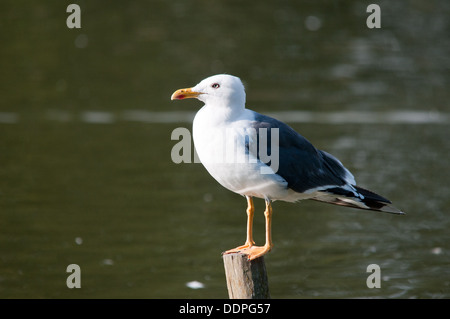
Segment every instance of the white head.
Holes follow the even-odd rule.
[[[195,86],[191,88],[176,90],[171,97],[172,100],[177,99],[196,98],[204,102],[206,106],[221,107],[230,108],[234,110],[245,109],[245,89],[240,79],[234,76],[225,74],[219,74],[207,78],[203,80]]]

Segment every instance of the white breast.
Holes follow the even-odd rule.
[[[245,129],[253,118],[250,112],[246,110],[234,118],[224,121],[221,114],[204,106],[197,114],[193,123],[193,137],[196,150],[200,160],[210,174],[223,186],[230,190],[239,194],[262,198],[279,199],[284,198],[287,194],[287,183],[281,176],[274,174],[261,174],[261,168],[264,164],[257,160],[256,157],[246,152],[245,141],[251,139],[251,136],[247,135]]]

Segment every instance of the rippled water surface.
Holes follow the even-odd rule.
[[[354,173],[358,184],[388,197],[408,215],[398,216],[354,210],[308,201],[295,204],[274,202],[273,232],[274,250],[265,258],[272,298],[450,298],[450,185],[449,157],[450,151],[450,37],[450,8],[447,1],[412,2],[405,6],[381,1],[382,29],[367,29],[366,24],[368,2],[354,1],[260,3],[185,1],[137,1],[131,2],[79,1],[82,12],[82,29],[67,29],[67,3],[3,1],[0,7],[1,42],[0,167],[0,298],[227,298],[225,277],[220,253],[245,242],[245,199],[222,188],[199,163],[174,164],[170,153],[177,141],[170,138],[173,130],[179,127],[191,128],[191,119],[202,103],[192,100],[170,102],[170,94],[176,89],[194,85],[208,75],[222,72],[241,76],[247,87],[247,107],[283,119],[318,147],[335,155]],[[263,200],[256,200],[255,237],[258,244],[264,242]],[[81,289],[67,289],[67,265],[76,264],[81,268]],[[380,265],[382,287],[369,289],[366,284],[368,264]]]

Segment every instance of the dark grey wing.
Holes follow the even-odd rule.
[[[375,193],[357,186],[353,176],[342,164],[339,160],[324,151],[318,150],[305,138],[299,134],[286,124],[273,118],[255,112],[255,120],[251,123],[258,136],[258,144],[260,139],[259,128],[266,128],[268,134],[267,141],[271,141],[270,133],[271,129],[278,128],[279,136],[279,166],[276,173],[287,181],[289,188],[299,193],[307,192],[314,189],[318,191],[317,195],[311,199],[338,205],[362,209],[378,211],[397,214],[405,214],[400,210],[392,205],[389,200]],[[267,144],[268,152],[272,152],[273,145]],[[258,150],[258,159],[260,159]]]
[[[350,174],[337,159],[325,152],[318,150],[306,139],[286,124],[273,118],[254,112],[255,119],[251,124],[258,136],[258,146],[260,141],[260,128],[267,128],[267,139],[268,143],[267,148],[268,153],[271,153],[273,145],[270,145],[272,129],[278,128],[279,140],[279,164],[276,173],[286,180],[289,188],[300,193],[316,188],[324,186],[341,186],[346,184],[349,177],[353,178]],[[259,147],[257,156],[260,161],[259,152]]]

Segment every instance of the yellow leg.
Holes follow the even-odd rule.
[[[247,249],[251,247],[255,244],[253,240],[253,226],[254,208],[253,201],[252,197],[248,196],[246,196],[248,206],[247,209],[247,236],[245,244],[243,245],[230,250],[225,251],[224,254],[235,253],[245,249]]]
[[[272,217],[272,209],[270,200],[266,200],[266,209],[264,213],[265,218],[266,238],[266,242],[264,246],[254,246],[253,235],[253,223],[254,209],[253,202],[251,197],[247,196],[248,205],[247,212],[248,217],[247,228],[247,239],[244,245],[234,248],[223,253],[226,254],[235,253],[241,251],[248,256],[248,260],[253,260],[262,256],[269,252],[273,248],[271,231]]]
[[[249,260],[253,260],[262,256],[269,252],[272,248],[273,247],[272,240],[271,230],[272,218],[272,211],[271,202],[270,200],[266,200],[266,209],[264,213],[265,217],[266,237],[266,242],[264,246],[252,246],[245,250],[243,253],[247,254]]]

